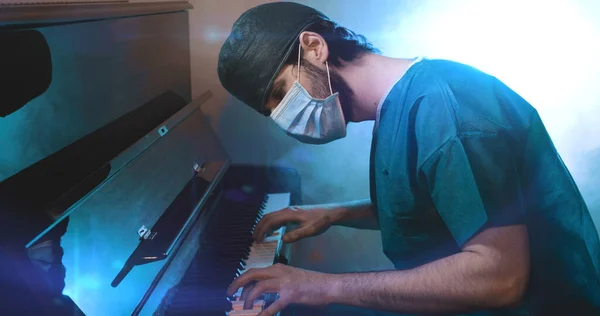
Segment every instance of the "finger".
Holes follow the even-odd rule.
[[[270,280],[261,281],[257,283],[248,293],[247,297],[243,300],[245,301],[244,305],[244,309],[251,309],[255,301],[262,295],[266,293],[276,293],[279,288],[279,281],[276,279],[268,279]]]
[[[259,281],[272,278],[275,276],[275,271],[269,267],[265,268],[258,268],[250,269],[246,272],[241,275],[232,282],[227,291],[227,296],[229,297],[236,293],[239,288],[243,287],[249,283],[253,281]]]
[[[284,225],[289,222],[294,222],[299,221],[298,213],[288,208],[265,215],[259,222],[256,226],[254,230],[253,235],[254,240],[258,242],[262,242],[265,236],[269,230],[276,230]]]
[[[264,215],[259,221],[256,225],[253,232],[253,239],[257,242],[262,242],[264,238],[265,232],[269,230],[271,225],[272,217],[276,214],[274,213],[269,213],[271,214]]]
[[[262,242],[266,234],[270,231],[276,230],[282,226],[288,221],[292,220],[295,216],[294,212],[287,208],[266,215],[258,222],[255,228],[253,235],[255,241]]]
[[[247,296],[249,291],[254,287],[256,283],[254,282],[253,284],[252,282],[247,285],[244,286],[241,294],[239,298],[239,299],[243,301],[245,300]]]
[[[258,316],[273,316],[284,309],[289,304],[287,300],[280,298],[279,298],[267,308],[257,315]]]

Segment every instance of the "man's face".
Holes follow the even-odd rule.
[[[324,99],[331,95],[325,65],[321,68],[317,67],[307,60],[303,60],[300,67],[300,73],[299,82],[309,93],[313,98]],[[298,77],[298,68],[297,64],[289,64],[284,66],[275,80],[272,86],[267,99],[266,106],[267,112],[271,112],[277,107]],[[335,70],[330,67],[330,73],[333,92],[339,92],[340,102],[346,123],[352,120],[353,116],[351,110],[352,91],[341,77],[337,73]]]

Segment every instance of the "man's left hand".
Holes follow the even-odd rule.
[[[331,275],[292,267],[280,264],[276,264],[266,268],[261,268],[251,269],[234,280],[228,289],[227,295],[231,296],[236,293],[239,288],[244,287],[240,300],[245,300],[244,309],[251,309],[255,300],[265,293],[278,293],[279,297],[273,304],[259,314],[259,316],[272,316],[283,309],[290,304],[296,304],[316,306],[327,306],[330,302],[330,289],[333,285],[329,282]]]

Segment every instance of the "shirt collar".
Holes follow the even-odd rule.
[[[404,74],[403,74],[393,82],[393,83],[388,89],[381,99],[377,107],[376,116],[373,133],[376,131],[379,123],[380,118],[380,114],[382,106],[391,91],[402,78]],[[405,73],[414,65],[423,59],[423,57],[418,57],[411,63],[405,72]]]

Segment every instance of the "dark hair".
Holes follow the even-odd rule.
[[[314,32],[322,36],[327,43],[329,51],[328,62],[337,67],[341,67],[343,62],[350,62],[364,53],[379,53],[381,52],[366,40],[365,36],[359,35],[348,29],[340,26],[331,21],[325,20],[321,20],[307,27],[304,31]],[[293,45],[292,52],[285,64],[293,64],[297,63],[298,53],[298,39]]]

